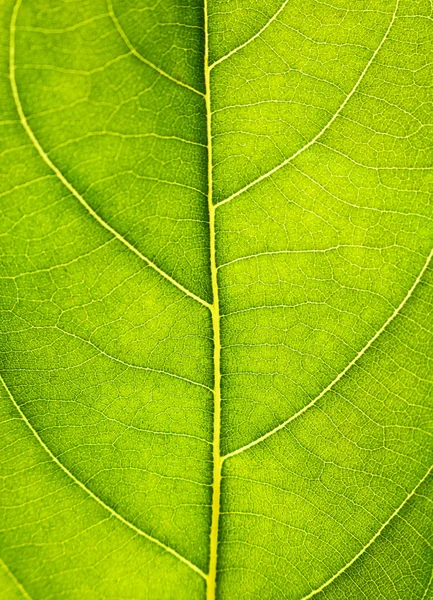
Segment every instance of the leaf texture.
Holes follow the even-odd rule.
[[[1,0],[0,62],[0,245],[0,349],[0,600],[74,600],[115,599],[428,600],[433,598],[432,220],[432,3],[428,0],[161,0]]]

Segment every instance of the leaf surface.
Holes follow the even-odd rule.
[[[1,1],[0,124],[1,353],[0,358],[0,599],[162,599],[425,600],[433,598],[432,365],[432,103],[432,4],[427,0],[284,0],[163,0],[5,0]]]

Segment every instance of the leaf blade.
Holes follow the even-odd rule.
[[[428,598],[431,590],[431,346],[431,250],[429,64],[429,7],[425,1],[388,0],[355,7],[342,0],[329,4],[315,1],[192,3],[89,2],[51,5],[24,1],[2,6],[2,26],[13,30],[11,51],[2,52],[1,164],[8,178],[1,181],[2,231],[2,376],[10,388],[2,390],[3,482],[0,557],[34,598],[117,597],[206,598]]]

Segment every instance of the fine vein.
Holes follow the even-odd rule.
[[[206,307],[210,309],[210,304],[183,286],[144,255],[132,244],[105,221],[99,215],[87,202],[84,198],[66,178],[60,170],[52,161],[41,145],[30,125],[24,111],[17,86],[15,60],[15,37],[17,16],[21,5],[22,0],[17,0],[12,14],[11,23],[10,48],[9,69],[10,67],[10,80],[12,93],[21,124],[40,156],[46,164],[56,175],[63,184],[97,222],[112,235],[149,266],[157,272],[165,279],[184,293]]]
[[[52,452],[42,439],[16,401],[1,375],[0,380],[12,403],[31,432],[44,450],[58,467],[79,487],[88,495],[113,516],[137,534],[158,546],[175,557],[204,578],[206,577],[202,570],[175,550],[149,534],[143,531],[125,518],[108,505],[85,485],[85,484],[72,474]]]
[[[433,566],[432,566],[430,578],[428,582],[421,600],[425,600],[426,599],[433,584]]]

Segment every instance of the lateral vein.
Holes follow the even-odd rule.
[[[288,164],[303,152],[313,145],[331,126],[343,110],[353,95],[357,90],[363,79],[388,37],[396,18],[399,4],[399,0],[397,0],[391,20],[385,33],[382,39],[353,87],[342,103],[332,117],[326,124],[319,133],[315,136],[306,144],[289,157],[275,167],[254,180],[228,197],[215,204],[215,209],[223,205],[240,195],[249,189],[272,175]]]
[[[430,475],[433,469],[433,464],[430,467],[412,491],[411,491],[383,524],[376,533],[351,560],[347,563],[336,573],[318,588],[312,591],[300,600],[308,600],[321,592],[332,583],[360,558],[377,539],[394,518],[398,515],[407,503],[411,500],[418,490]]]
[[[66,330],[58,326],[54,326],[51,328],[59,331],[64,334],[80,341],[90,346],[103,356],[126,367],[130,368],[154,373],[174,378],[210,391],[214,391],[209,386],[169,371],[153,368],[148,366],[138,365],[124,361],[105,351],[93,342]],[[48,327],[44,328],[48,330]]]
[[[136,50],[123,29],[115,13],[111,0],[107,0],[107,5],[110,17],[117,31],[128,48],[135,57],[167,79],[203,97],[205,97],[203,93],[195,88],[175,78],[159,67],[147,59]]]
[[[99,224],[137,256],[146,263],[160,275],[188,296],[192,298],[210,310],[211,305],[203,299],[186,288],[169,275],[143,254],[132,244],[105,221],[99,215],[87,202],[84,198],[66,178],[60,170],[52,161],[41,145],[30,125],[24,111],[18,90],[16,79],[15,56],[15,39],[16,23],[19,10],[22,0],[17,0],[12,14],[11,23],[10,48],[10,58],[9,62],[11,87],[14,100],[21,123],[28,136],[41,157],[47,166],[56,174],[58,178],[69,191]]]
[[[289,1],[290,0],[285,0],[280,7],[274,14],[259,31],[243,43],[236,47],[231,51],[213,63],[209,66],[209,70],[212,70],[216,66],[236,53],[245,47],[260,36],[277,18],[280,14],[285,8]]]
[[[302,415],[312,407],[328,392],[338,383],[366,352],[397,316],[401,311],[414,292],[420,282],[430,263],[433,256],[433,248],[429,254],[423,266],[409,290],[398,306],[394,310],[391,314],[374,335],[348,364],[320,394],[296,413],[274,428],[258,438],[247,444],[223,456],[222,461],[234,457],[264,441],[279,431],[283,429],[290,423]]]
[[[2,567],[4,571],[17,588],[21,593],[23,597],[27,600],[32,600],[31,596],[29,594],[21,583],[12,572],[3,560],[0,557],[0,567]]]
[[[158,539],[145,532],[126,519],[107,504],[93,492],[81,481],[66,468],[63,464],[52,452],[39,435],[13,396],[5,382],[2,375],[0,375],[0,380],[12,403],[31,432],[44,450],[57,466],[79,487],[110,514],[136,533],[163,549],[182,562],[206,580],[206,575],[200,568],[172,548],[168,546]]]

